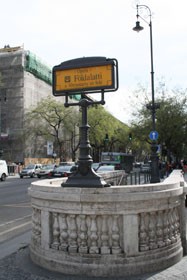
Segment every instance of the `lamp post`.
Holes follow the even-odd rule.
[[[150,29],[150,46],[151,66],[151,85],[152,101],[151,105],[148,105],[147,108],[151,110],[152,116],[152,129],[154,133],[156,130],[155,118],[156,110],[159,107],[158,104],[155,104],[154,85],[154,76],[153,57],[153,49],[152,30],[152,22],[151,18],[152,16],[151,11],[149,7],[145,5],[137,5],[137,17],[136,26],[132,29],[137,32],[138,32],[144,29],[143,28],[140,24],[139,19],[140,18],[146,22],[149,25]],[[151,177],[150,181],[151,183],[155,183],[160,182],[159,171],[158,161],[157,148],[156,139],[152,139],[151,148]],[[150,20],[148,23],[142,16],[139,15],[139,9],[141,9],[144,8],[148,11]]]

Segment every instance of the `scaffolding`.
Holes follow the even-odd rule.
[[[41,59],[36,56],[36,55],[29,51],[26,52],[25,66],[25,70],[31,73],[40,79],[51,85],[52,85],[52,69],[43,62],[42,61]],[[77,101],[81,99],[81,97],[79,93],[76,94],[78,95],[71,95],[70,98],[73,99],[77,100]]]
[[[38,78],[42,80],[51,85],[52,85],[52,71],[51,67],[50,67],[44,63],[43,63],[41,59],[36,56],[36,55],[29,51],[26,51],[25,60],[25,67],[24,67],[26,71],[31,73],[37,77]]]

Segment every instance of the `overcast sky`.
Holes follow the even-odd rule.
[[[0,0],[1,15],[0,19],[1,33],[0,48],[8,44],[11,46],[19,46],[24,44],[24,49],[32,51],[45,62],[52,67],[59,64],[64,61],[85,56],[103,56],[109,58],[117,58],[119,65],[119,87],[118,91],[111,93],[106,93],[106,107],[121,120],[125,122],[129,120],[132,109],[129,105],[129,97],[137,87],[138,82],[144,85],[150,85],[150,42],[149,25],[140,19],[142,25],[145,29],[139,33],[132,31],[136,21],[136,4],[148,5],[152,12],[153,40],[153,52],[154,60],[155,84],[163,76],[168,88],[178,87],[187,89],[187,32],[186,9],[187,5],[185,0],[172,1],[170,0],[147,0],[143,1],[121,0],[42,0],[10,0],[8,1]],[[146,9],[142,9],[142,16],[148,20]]]

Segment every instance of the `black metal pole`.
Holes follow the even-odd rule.
[[[155,117],[156,113],[155,103],[154,86],[154,76],[153,57],[153,48],[152,29],[152,23],[151,19],[149,24],[150,30],[150,43],[151,61],[151,82],[152,100],[152,104],[151,108],[152,114],[152,130],[155,131],[156,129]],[[155,140],[152,140],[151,149],[151,176],[150,183],[156,183],[160,182],[159,169],[159,161],[157,153],[157,144]]]
[[[155,101],[154,90],[154,77],[153,58],[153,47],[152,30],[151,11],[149,7],[145,5],[137,5],[137,20],[136,25],[133,29],[133,30],[138,32],[144,29],[140,26],[140,22],[138,20],[139,16],[142,19],[149,25],[150,29],[150,46],[151,66],[151,88],[152,98],[152,102],[151,106],[147,106],[147,108],[151,110],[152,122],[152,130],[155,131],[156,131],[156,121],[155,123],[156,111]],[[159,168],[157,150],[157,143],[156,139],[154,140],[152,140],[151,147],[151,177],[150,181],[151,183],[155,183],[160,182],[159,172]],[[149,12],[150,22],[147,22],[143,17],[139,15],[138,10],[140,8],[146,8]]]
[[[80,103],[81,104],[82,112],[82,125],[79,127],[80,131],[80,143],[79,150],[80,152],[78,164],[79,165],[78,168],[81,174],[84,175],[88,173],[91,169],[92,162],[93,162],[92,158],[90,154],[90,150],[91,148],[89,140],[88,133],[90,126],[88,125],[87,118],[87,112],[88,102],[86,99],[82,99]]]
[[[151,20],[149,25],[150,27],[150,46],[151,62],[151,84],[152,100],[152,108],[151,106],[152,112],[152,128],[154,132],[156,128],[155,121],[155,105],[154,88],[154,75],[153,58],[153,49],[152,32],[152,23]]]

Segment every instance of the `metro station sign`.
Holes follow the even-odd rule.
[[[88,93],[95,93],[103,91],[113,91],[117,90],[118,86],[118,67],[116,59],[107,59],[104,57],[86,57],[63,62],[62,64],[53,67],[53,95],[58,96],[63,96],[70,92],[70,95],[76,94],[81,92]]]

